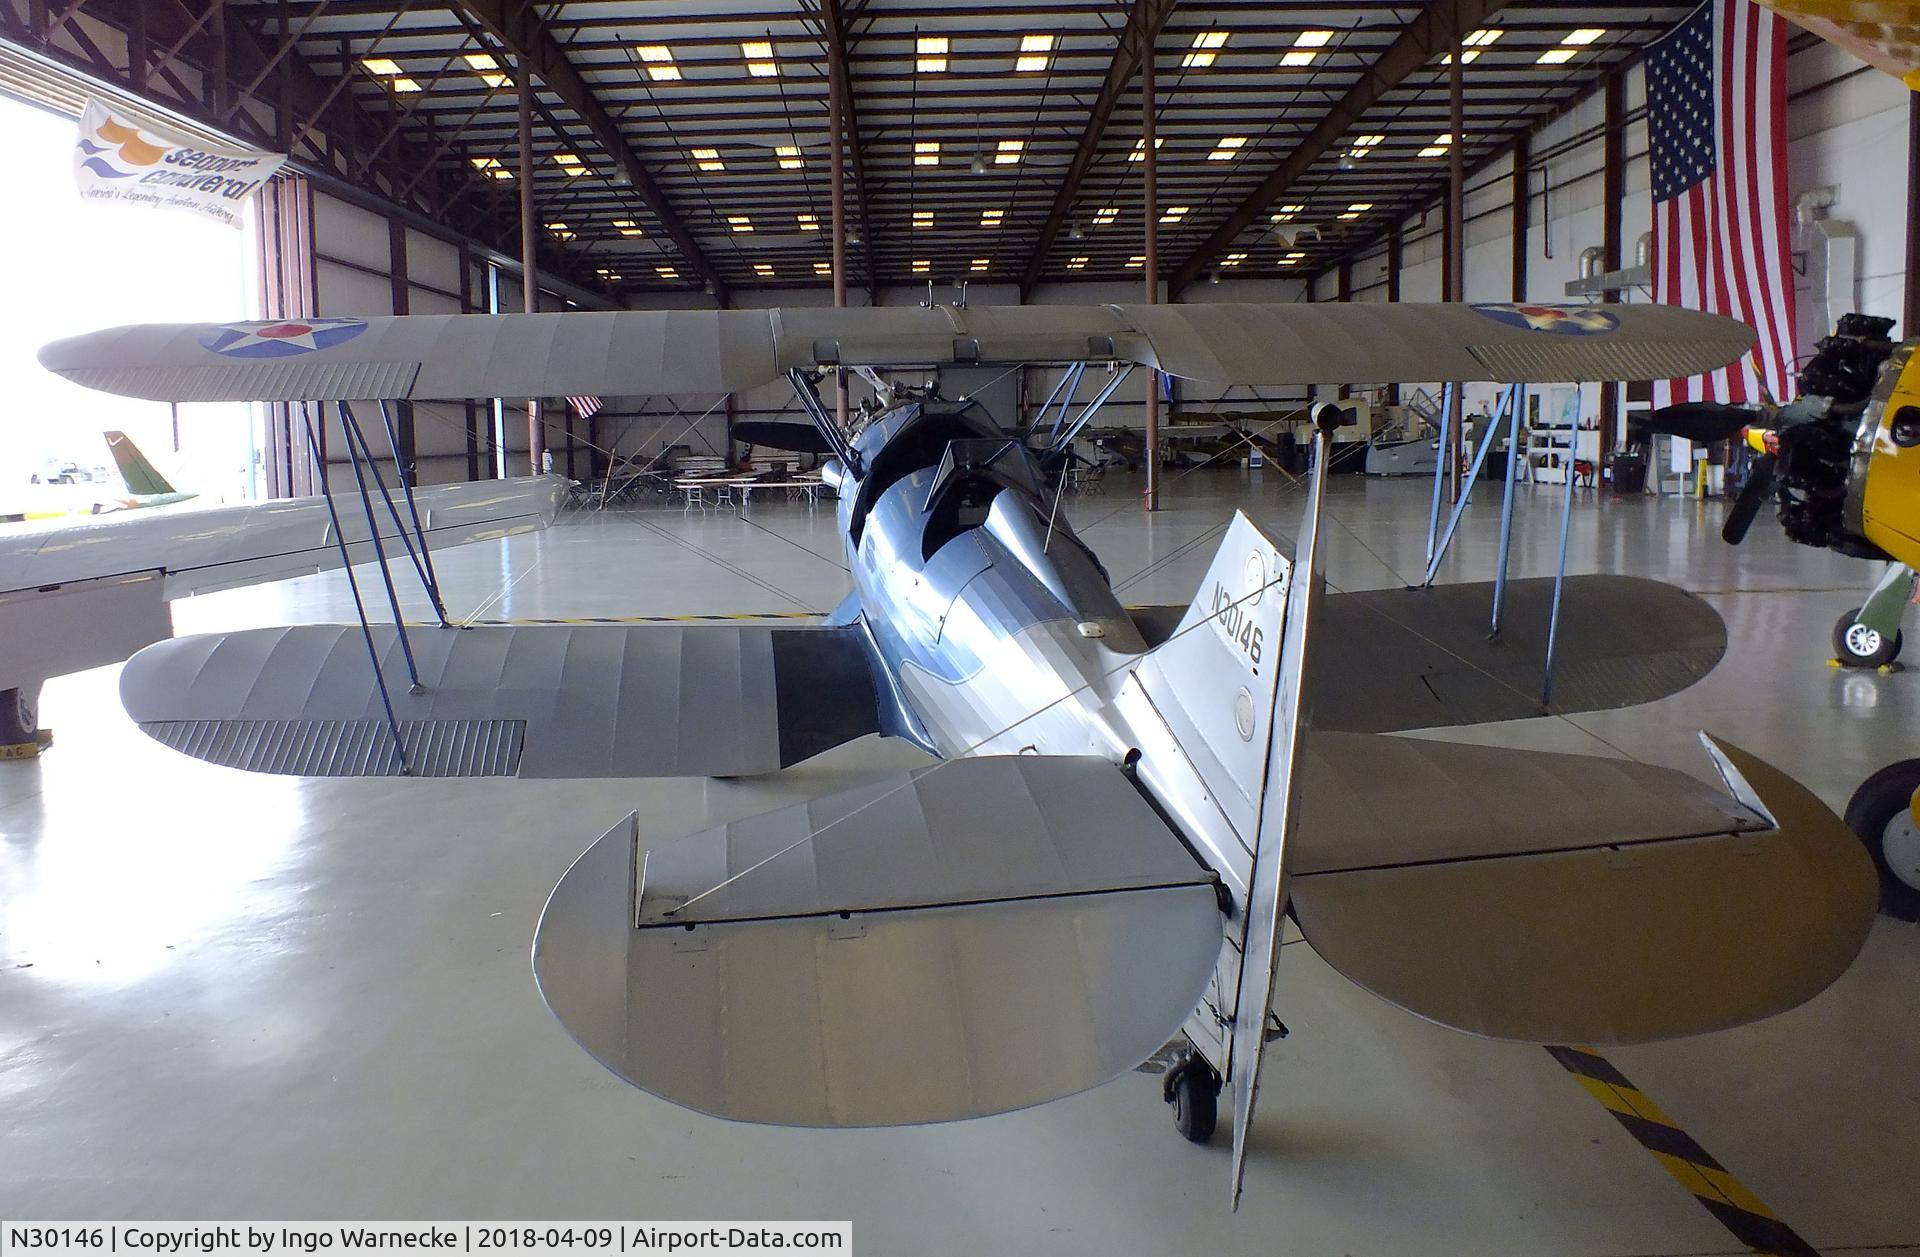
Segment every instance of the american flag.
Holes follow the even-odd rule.
[[[581,419],[590,418],[602,408],[604,404],[602,399],[597,396],[570,396],[565,399]]]
[[[1752,325],[1760,337],[1753,357],[1706,376],[1654,383],[1654,405],[1684,400],[1755,401],[1764,389],[1777,401],[1792,397],[1795,313],[1788,230],[1785,143],[1786,23],[1751,0],[1707,0],[1647,52],[1648,118],[1653,189],[1653,296],[1659,302],[1730,315]]]

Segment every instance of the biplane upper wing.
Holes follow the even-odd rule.
[[[1178,1031],[1212,978],[1224,929],[1213,876],[1197,862],[1115,764],[1092,757],[1016,756],[962,759],[663,843],[645,834],[632,816],[589,849],[555,888],[538,926],[533,961],[543,996],[574,1039],[617,1075],[665,1099],[718,1117],[791,1126],[874,1126],[954,1120],[1013,1110],[1080,1091],[1132,1069]]]
[[[1570,307],[1510,304],[1281,304],[1050,307],[890,308],[579,312],[502,315],[423,315],[274,323],[134,325],[50,343],[39,354],[43,366],[71,380],[103,391],[166,401],[288,401],[739,392],[771,382],[791,368],[1087,361],[1140,363],[1185,378],[1256,385],[1377,383],[1392,380],[1448,379],[1504,382],[1676,378],[1719,368],[1747,353],[1756,338],[1747,325],[1720,316],[1661,306]]]

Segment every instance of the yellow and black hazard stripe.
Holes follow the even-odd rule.
[[[1548,1046],[1546,1051],[1604,1106],[1629,1133],[1738,1240],[1757,1253],[1776,1254],[1782,1257],[1818,1257],[1817,1251],[1781,1219],[1622,1074],[1614,1065],[1588,1047]]]
[[[601,617],[517,618],[479,620],[474,623],[490,625],[586,625],[717,622],[810,619],[821,618],[817,612],[740,613]]]

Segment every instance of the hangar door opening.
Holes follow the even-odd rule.
[[[123,431],[167,483],[210,504],[260,496],[252,419],[244,405],[184,405],[177,407],[83,389],[41,369],[35,355],[40,346],[59,337],[134,322],[229,321],[248,319],[253,250],[245,232],[186,212],[84,202],[75,186],[72,170],[76,119],[0,94],[0,134],[7,135],[8,185],[0,201],[0,238],[12,242],[0,288],[0,376],[7,384],[0,450],[0,514],[54,515],[127,494],[129,488],[103,434]]]

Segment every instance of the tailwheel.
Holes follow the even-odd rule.
[[[1908,759],[1889,765],[1867,779],[1855,792],[1845,812],[1845,821],[1866,845],[1879,873],[1882,895],[1882,910],[1888,915],[1907,921],[1920,921],[1920,825],[1916,825],[1911,802],[1920,786],[1920,759]]]
[[[1200,1053],[1191,1050],[1168,1069],[1163,1078],[1163,1099],[1174,1107],[1175,1124],[1182,1136],[1191,1142],[1204,1145],[1210,1141],[1217,1127],[1218,1097],[1222,1087],[1222,1077]]]
[[[1842,666],[1856,668],[1877,668],[1893,662],[1899,654],[1903,644],[1903,635],[1897,629],[1890,639],[1870,627],[1855,622],[1862,608],[1856,608],[1846,613],[1835,623],[1832,640],[1837,660]]]

